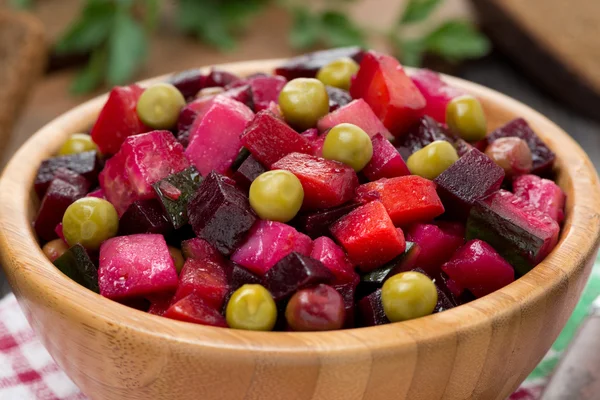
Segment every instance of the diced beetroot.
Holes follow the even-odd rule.
[[[336,244],[333,240],[328,237],[323,236],[318,238],[314,241],[312,250],[310,254],[311,257],[322,262],[333,274],[336,277],[332,284],[335,286],[338,285],[343,285],[354,281],[358,284],[357,280],[358,276],[354,270],[353,266],[343,249]]]
[[[59,238],[65,243],[67,243],[65,237],[64,238],[63,225],[61,221],[55,228],[55,232],[58,237]]]
[[[378,290],[360,300],[357,305],[358,322],[359,326],[373,326],[391,323],[385,314],[381,298],[381,289]]]
[[[564,214],[565,194],[557,184],[550,180],[541,178],[535,175],[523,175],[513,180],[513,190],[515,194],[532,204],[538,211],[548,214],[552,218],[560,224],[564,218]]]
[[[154,198],[156,194],[152,186],[155,182],[172,174],[182,171],[190,166],[189,161],[185,158],[183,146],[176,141],[173,135],[167,131],[153,131],[148,133],[132,136],[126,139],[118,153],[107,161],[103,170],[100,175],[100,184],[105,193],[107,198],[115,207],[119,215],[123,214],[129,205],[138,200]]]
[[[559,229],[559,224],[547,214],[541,212],[525,200],[505,190],[500,190],[477,202],[471,210],[467,224],[467,239],[481,239],[493,246],[515,269],[518,274],[523,275],[540,262],[552,251],[558,241]]]
[[[83,191],[87,192],[90,187],[90,182],[86,178],[81,175],[66,168],[62,167],[56,170],[54,179],[59,179],[72,185],[76,187],[79,191]]]
[[[372,182],[381,178],[391,178],[411,174],[400,154],[392,144],[385,138],[380,133],[372,137],[373,151],[373,156],[369,162],[362,171],[367,178]]]
[[[374,200],[380,200],[385,207],[390,217],[395,225],[403,226],[418,222],[426,222],[444,213],[444,207],[436,192],[436,187],[433,182],[421,177],[414,175],[405,176],[388,179],[383,178],[377,181],[364,184],[358,187],[356,191],[356,200],[361,203],[365,203]]]
[[[220,175],[212,171],[202,182],[195,196],[188,205],[188,211],[189,221],[196,235],[206,240],[214,246],[221,252],[226,255],[232,254],[243,240],[246,234],[250,230],[257,218],[249,203],[248,199],[239,189],[234,186],[235,182],[231,179]]]
[[[312,154],[318,157],[322,157],[323,153],[324,142],[326,138],[327,134],[323,133],[316,138],[316,140],[311,143],[313,148],[313,152]]]
[[[221,96],[224,96],[242,103],[247,106],[251,108],[253,106],[252,99],[252,93],[250,89],[250,84],[241,86],[229,89],[222,93]]]
[[[307,236],[298,232],[292,227],[284,223],[272,221],[258,220],[250,231],[244,243],[231,255],[231,260],[243,266],[258,275],[262,276],[279,261],[289,254],[293,252],[308,256],[310,254],[312,246],[312,240]]]
[[[463,219],[467,217],[470,209],[476,201],[499,189],[504,179],[505,175],[504,170],[496,164],[487,156],[476,149],[471,150],[448,168],[433,181],[437,184],[437,190],[446,210],[449,215],[456,218]]]
[[[262,281],[261,277],[260,277],[249,270],[238,264],[233,263],[232,268],[230,288],[230,292],[234,291],[246,284],[260,284]]]
[[[326,86],[326,90],[328,94],[329,100],[329,112],[332,112],[348,104],[352,101],[352,97],[350,95],[348,91],[338,88],[330,86]]]
[[[271,101],[272,102],[278,102],[279,94],[287,82],[287,80],[281,76],[259,76],[261,77],[256,77],[250,80],[249,84],[252,95],[252,100],[254,107],[254,111],[258,112],[268,108]]]
[[[228,282],[225,261],[221,264],[214,262],[212,258],[205,258],[199,259],[189,258],[185,262],[180,274],[179,283],[175,294],[174,301],[178,301],[192,293],[196,294],[211,306],[217,309],[221,309],[226,295],[229,291],[229,286]]]
[[[105,199],[105,195],[103,189],[99,188],[91,192],[90,192],[85,196],[87,197],[94,197],[102,199]]]
[[[324,132],[341,123],[350,123],[358,126],[364,130],[371,138],[379,133],[388,138],[394,138],[391,134],[375,114],[369,105],[362,99],[357,99],[346,105],[341,107],[335,111],[330,113],[325,116],[318,122],[317,126],[320,132]]]
[[[440,78],[439,74],[427,69],[420,69],[411,75],[411,79],[422,94],[426,101],[426,106],[423,113],[430,116],[441,123],[446,123],[446,109],[449,102],[456,97],[467,94],[467,92],[462,89],[448,85]]]
[[[204,87],[225,87],[240,79],[239,77],[229,72],[221,70],[216,68],[212,68],[206,78],[205,85]]]
[[[359,47],[345,47],[319,51],[302,55],[288,60],[282,65],[275,69],[275,73],[284,77],[290,80],[302,77],[315,77],[320,68],[329,63],[343,57],[353,58],[356,62],[360,62],[364,54],[364,50]]]
[[[312,143],[313,141],[317,140],[319,136],[319,132],[318,129],[314,128],[311,128],[300,134],[308,140],[308,141]]]
[[[532,153],[533,165],[532,174],[541,174],[550,171],[553,167],[555,155],[548,147],[535,133],[524,119],[518,118],[499,128],[489,134],[487,138],[488,143],[492,143],[495,139],[506,137],[518,137],[524,140],[528,145]]]
[[[194,98],[199,91],[205,87],[206,79],[206,75],[202,73],[199,69],[192,69],[177,74],[171,77],[170,81],[182,94],[184,98],[189,99]]]
[[[406,235],[407,240],[418,244],[421,249],[416,261],[416,265],[423,269],[429,274],[433,276],[439,273],[439,269],[444,262],[448,261],[457,249],[465,243],[465,229],[463,224],[443,221],[439,221],[434,224],[416,224],[412,226],[407,230]]]
[[[189,143],[184,153],[203,176],[213,171],[223,173],[230,167],[242,146],[240,137],[246,126],[253,119],[253,113],[248,107],[239,102],[223,96],[217,96],[203,116],[196,119],[190,130]]]
[[[187,104],[180,112],[178,119],[177,125],[178,135],[180,135],[184,132],[189,132],[194,123],[197,117],[201,118],[205,115],[208,110],[212,105],[216,97],[217,96],[207,96],[195,100]]]
[[[107,101],[101,111],[91,131],[91,135],[93,140],[98,146],[101,153],[106,155],[110,154],[114,154],[118,152],[122,144],[127,137],[145,132],[147,129],[139,118],[136,109],[138,100],[144,90],[136,84],[124,87],[116,87],[111,90]]]
[[[63,168],[65,168],[82,176],[87,180],[90,186],[95,184],[98,179],[98,174],[101,170],[96,151],[89,151],[80,153],[69,155],[50,158],[43,161],[40,166],[37,173],[34,185],[36,193],[40,199],[44,196],[48,187],[53,179],[55,179],[57,171]],[[61,179],[65,180],[63,175]]]
[[[263,279],[264,285],[272,295],[275,301],[283,300],[287,298],[297,291],[306,287],[316,285],[321,283],[330,284],[334,278],[332,273],[319,261],[295,252],[292,252],[268,270]]]
[[[173,228],[171,224],[167,218],[161,205],[156,199],[149,199],[145,200],[140,200],[135,202],[130,205],[120,218],[119,223],[119,235],[123,236],[128,235],[145,233],[149,233],[167,235],[172,232]]]
[[[163,235],[154,234],[136,234],[127,236],[122,236],[109,239],[101,245],[98,271],[99,279],[100,294],[108,298],[116,300],[152,295],[174,291],[178,283],[177,272]]]
[[[198,238],[191,238],[193,239],[186,240],[181,243],[181,247],[182,253],[185,259],[208,259],[215,263],[221,264],[225,263],[223,257],[217,249],[204,239]]]
[[[350,87],[350,93],[354,99],[363,98],[390,132],[396,136],[401,136],[422,116],[426,105],[426,100],[412,81],[406,74],[398,61],[393,57],[372,51],[367,51],[360,64],[360,68]]]
[[[479,298],[500,289],[505,286],[514,281],[514,271],[510,264],[505,260],[488,244],[481,240],[471,240],[459,249],[454,254],[451,259],[442,266],[442,269],[455,284],[454,287],[461,288],[460,292],[454,292],[454,295],[461,296],[462,290],[467,289],[474,295]]]
[[[251,184],[258,176],[267,171],[267,169],[262,165],[251,155],[250,155],[240,166],[237,170],[233,175],[233,178],[241,189],[249,190]]]
[[[472,145],[460,138],[455,140],[454,144],[454,148],[455,148],[459,157],[461,157],[466,154],[474,148]]]
[[[360,277],[355,271],[352,276],[352,280],[345,283],[337,284],[331,284],[341,295],[344,301],[345,317],[344,328],[352,328],[355,324],[355,320],[354,316],[355,312],[355,296],[357,287],[360,281]]]
[[[293,173],[300,181],[304,190],[304,195],[303,208],[307,210],[320,209],[335,207],[347,202],[352,199],[355,190],[358,185],[358,178],[354,170],[350,167],[336,161],[328,160],[310,155],[298,153],[291,153],[272,165],[271,169],[278,169],[287,170]]]
[[[242,143],[260,163],[268,167],[282,158],[287,155],[295,152],[308,154],[312,154],[312,148],[307,139],[297,133],[283,121],[278,118],[268,110],[258,112],[241,136]]]
[[[452,143],[453,139],[442,125],[432,118],[428,116],[424,116],[404,135],[398,138],[397,141],[398,149],[404,159],[406,159],[415,152],[435,141],[444,140]]]
[[[57,235],[55,231],[56,226],[62,221],[63,215],[66,210],[72,203],[85,195],[86,191],[79,187],[73,185],[60,179],[54,179],[48,188],[43,198],[36,218],[34,222],[34,228],[38,236],[42,239],[48,241],[55,239]]]
[[[150,296],[149,300],[150,302],[150,306],[148,310],[148,313],[156,315],[163,316],[168,309],[169,309],[173,302],[173,293],[165,294]]]
[[[222,314],[216,309],[210,305],[196,294],[190,294],[190,295],[178,301],[169,307],[163,315],[164,317],[177,320],[216,327],[227,327],[226,321]]]
[[[332,234],[345,249],[353,263],[358,265],[363,272],[367,272],[376,268],[391,260],[403,252],[406,246],[404,236],[395,228],[391,219],[382,203],[378,201],[372,201],[356,209],[340,219],[330,229]]]
[[[315,239],[321,236],[325,236],[330,235],[329,227],[340,218],[356,208],[359,205],[355,203],[349,203],[334,208],[316,211],[314,212],[301,214],[293,221],[295,226],[302,232]]]

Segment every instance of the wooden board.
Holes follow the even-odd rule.
[[[581,111],[600,120],[600,51],[600,1],[593,0],[472,0],[481,20],[483,26],[498,48],[507,54],[524,69],[531,79],[536,81],[560,100],[567,102]]]

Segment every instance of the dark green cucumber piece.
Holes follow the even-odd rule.
[[[412,270],[415,266],[415,262],[420,252],[420,248],[416,243],[407,241],[405,251],[397,257],[383,266],[379,268],[362,275],[360,284],[361,288],[361,293],[370,293],[381,287],[386,279],[398,273]]]
[[[54,265],[63,273],[76,282],[85,287],[99,294],[98,277],[98,273],[96,265],[95,265],[85,249],[81,244],[76,244],[65,252],[63,255],[54,261]]]
[[[188,202],[195,194],[202,180],[202,177],[195,167],[191,167],[179,172],[171,175],[157,182],[152,185],[165,211],[167,217],[175,229],[179,229],[188,223],[187,208]]]

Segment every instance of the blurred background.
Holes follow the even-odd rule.
[[[165,73],[211,64],[241,60],[286,57],[313,49],[359,44],[393,53],[406,65],[423,66],[478,82],[517,98],[544,113],[564,128],[584,146],[596,164],[600,167],[600,137],[598,133],[600,108],[600,2],[591,0],[331,0],[0,0],[0,109],[0,130],[4,161],[37,129],[59,114],[114,85]]]

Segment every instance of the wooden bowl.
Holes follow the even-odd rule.
[[[0,236],[1,260],[9,281],[28,319],[50,353],[84,393],[96,400],[232,399],[339,400],[362,399],[382,400],[395,399],[427,400],[442,399],[505,399],[527,376],[548,350],[573,310],[588,276],[599,245],[599,222],[600,192],[596,172],[583,150],[560,128],[532,109],[497,92],[456,78],[444,77],[448,82],[472,92],[482,100],[492,129],[516,117],[524,117],[558,155],[556,166],[559,184],[567,194],[566,220],[558,246],[543,262],[522,278],[499,291],[463,306],[420,319],[382,326],[321,333],[250,332],[200,326],[154,316],[120,305],[83,288],[60,273],[43,255],[31,227],[37,203],[32,187],[36,171],[42,159],[52,156],[69,134],[90,128],[107,96],[90,101],[61,116],[37,132],[15,155],[5,170],[0,185]],[[221,67],[240,75],[272,70],[280,60],[230,64]]]

